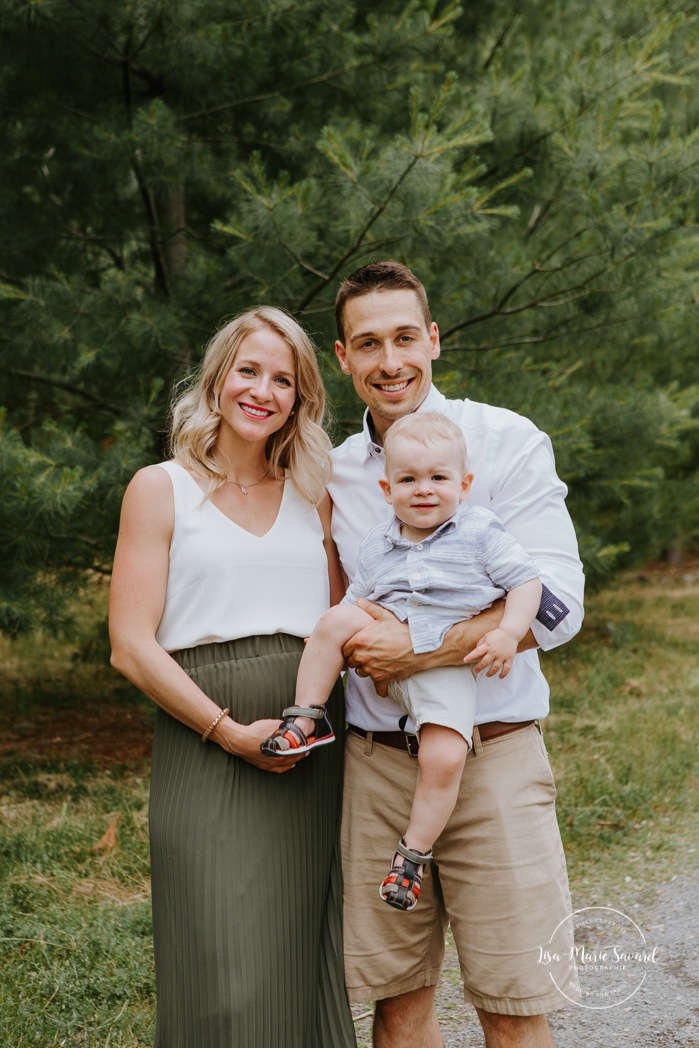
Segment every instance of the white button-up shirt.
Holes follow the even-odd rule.
[[[565,505],[566,486],[557,478],[550,439],[527,419],[508,410],[468,400],[449,400],[433,387],[418,411],[438,411],[459,424],[465,434],[470,471],[475,475],[468,497],[469,505],[491,509],[531,556],[545,589],[541,609],[532,630],[541,649],[546,650],[566,642],[577,633],[582,622],[584,581],[574,529]],[[332,530],[345,573],[351,581],[355,575],[360,542],[369,529],[393,517],[377,481],[384,476],[384,450],[372,439],[366,412],[362,432],[353,435],[335,450],[335,473],[329,488],[334,504]],[[496,720],[513,722],[546,716],[549,709],[549,688],[540,668],[536,650],[518,654],[506,679],[479,677],[475,724]],[[370,680],[350,672],[347,685],[347,721],[367,730],[395,730],[404,711],[391,699],[378,696]]]

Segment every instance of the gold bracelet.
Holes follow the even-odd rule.
[[[230,711],[227,707],[220,711],[209,726],[201,736],[202,743],[206,743],[212,733],[216,727],[225,716],[229,715]]]

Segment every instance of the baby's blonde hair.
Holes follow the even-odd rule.
[[[452,444],[459,457],[459,467],[463,473],[467,473],[467,450],[465,438],[461,428],[444,415],[434,411],[412,413],[402,417],[392,424],[384,437],[384,449],[387,471],[394,441],[402,437],[415,440],[427,447],[444,441]]]

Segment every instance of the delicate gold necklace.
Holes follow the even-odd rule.
[[[252,484],[243,484],[234,480],[232,480],[227,477],[225,479],[225,483],[233,484],[239,487],[241,491],[244,495],[247,495],[250,488],[257,486],[265,480],[270,472],[269,467],[262,478],[258,481]]]

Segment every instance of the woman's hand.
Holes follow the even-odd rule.
[[[299,761],[310,755],[308,751],[301,754],[295,754],[292,750],[289,756],[271,757],[263,755],[260,750],[260,745],[279,727],[280,719],[261,719],[246,725],[224,718],[213,732],[211,738],[229,753],[239,757],[260,770],[280,774],[292,770]]]

